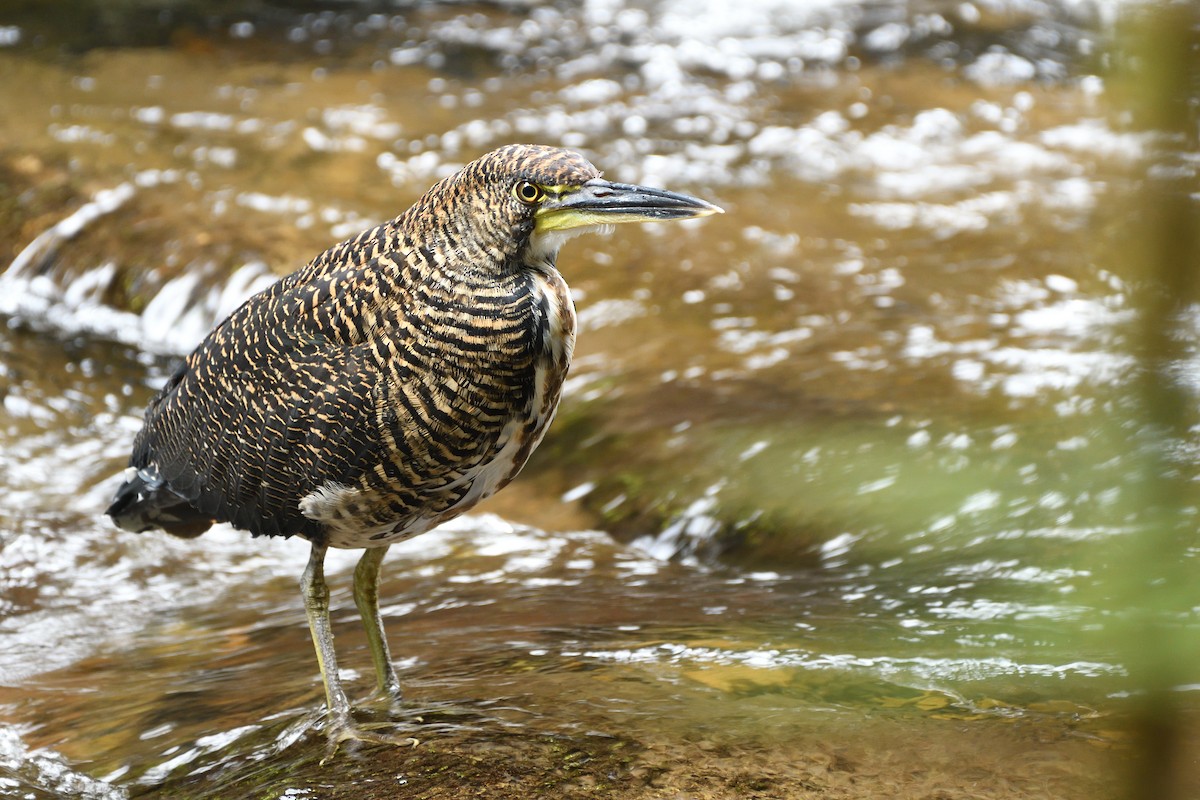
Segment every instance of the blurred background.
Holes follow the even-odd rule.
[[[1200,795],[1200,593],[1197,589],[1200,450],[1199,25],[1194,5],[1106,0],[594,0],[459,2],[116,0],[8,0],[0,5],[0,708],[0,798],[526,796],[669,797],[1178,798]],[[384,570],[384,614],[413,717],[399,723],[425,743],[411,752],[368,748],[319,767],[324,742],[306,732],[323,702],[297,586],[307,546],[218,529],[193,542],[117,533],[101,515],[151,394],[213,324],[256,290],[340,240],[401,212],[432,183],[488,150],[514,140],[579,148],[611,179],[663,186],[722,204],[724,217],[575,240],[558,257],[580,313],[579,346],[558,421],[520,479],[474,515],[394,549]],[[355,552],[330,559],[339,649],[353,694],[365,695],[373,679],[348,588]]]

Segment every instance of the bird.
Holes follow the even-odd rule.
[[[715,204],[671,191],[609,181],[578,151],[514,143],[489,152],[436,184],[398,217],[340,242],[246,301],[213,329],[149,402],[121,484],[105,514],[120,528],[137,534],[156,529],[183,538],[196,538],[217,522],[260,536],[302,537],[311,546],[300,584],[326,698],[326,727],[331,740],[387,741],[358,724],[338,675],[323,562],[329,548],[363,549],[353,576],[354,600],[362,619],[381,697],[398,703],[402,695],[378,607],[378,578],[388,546],[425,532],[465,512],[512,481],[545,434],[558,405],[575,343],[576,316],[572,296],[555,263],[561,246],[576,235],[622,223],[679,220],[723,213]]]

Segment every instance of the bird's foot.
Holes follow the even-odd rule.
[[[346,715],[330,716],[324,729],[328,740],[327,753],[320,763],[324,764],[335,756],[346,742],[357,742],[404,747],[415,747],[420,743],[418,739],[400,735],[386,730],[395,726],[391,723],[358,723]]]

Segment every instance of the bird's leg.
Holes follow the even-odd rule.
[[[308,620],[325,689],[328,708],[333,725],[347,725],[350,720],[350,704],[340,682],[329,615],[329,590],[324,578],[323,561],[328,546],[314,542],[311,548],[309,560],[302,575],[301,584]]]
[[[313,542],[308,563],[303,573],[301,583],[310,628],[325,689],[330,718],[327,730],[330,746],[326,761],[335,754],[341,742],[351,740],[400,745],[416,745],[418,740],[363,730],[355,724],[351,716],[351,706],[340,682],[329,615],[329,591],[324,578],[323,564],[327,546]],[[379,567],[376,562],[375,574]]]
[[[391,657],[378,606],[378,579],[382,562],[388,549],[384,546],[365,550],[356,567],[354,577],[354,598],[365,628],[376,672],[378,690],[386,698],[397,703],[401,698],[401,689]]]

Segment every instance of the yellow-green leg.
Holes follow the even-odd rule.
[[[309,625],[316,652],[319,667],[324,684],[328,708],[332,725],[344,725],[350,722],[350,704],[340,682],[329,615],[329,590],[324,578],[323,563],[327,546],[313,542],[309,560],[302,575],[301,584]]]
[[[327,547],[313,542],[308,563],[302,575],[301,586],[310,628],[324,685],[329,713],[329,723],[327,729],[331,747],[327,759],[335,753],[340,742],[347,740],[359,740],[369,742],[410,745],[417,745],[417,740],[406,737],[396,737],[364,730],[355,724],[351,715],[351,706],[340,682],[329,615],[329,591],[324,578],[323,565]],[[380,628],[376,600],[374,619],[376,628]],[[377,669],[380,656],[387,661],[386,643],[382,656],[376,655]],[[376,560],[374,573],[377,578],[380,555]],[[359,594],[356,580],[356,599]],[[372,644],[373,656],[377,648]]]
[[[365,628],[369,647],[376,671],[378,691],[385,697],[395,702],[401,700],[401,689],[391,657],[379,610],[378,599],[378,579],[382,562],[388,550],[387,546],[365,549],[356,567],[354,577],[354,598]]]

